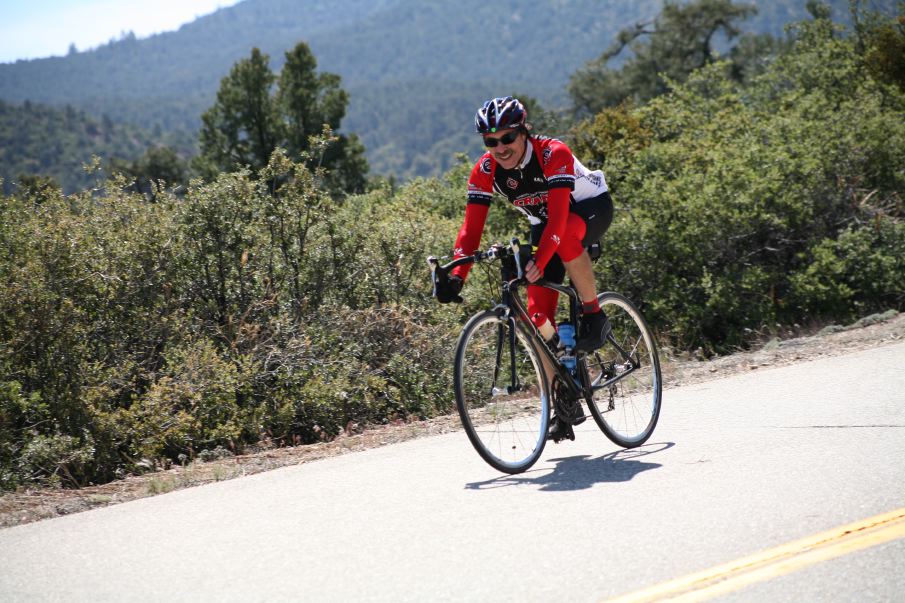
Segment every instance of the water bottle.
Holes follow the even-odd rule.
[[[561,324],[559,327],[558,332],[561,344],[565,348],[574,348],[576,344],[575,337],[575,330],[573,325],[569,324]]]
[[[549,341],[556,332],[555,328],[545,314],[541,312],[533,313],[532,320],[533,324],[534,324],[545,341]]]
[[[573,325],[569,324],[563,324],[558,327],[558,332],[561,346],[565,349],[564,355],[560,357],[560,362],[569,369],[570,372],[574,372],[576,368],[576,359],[573,353],[573,350],[576,344],[575,337],[575,330]]]

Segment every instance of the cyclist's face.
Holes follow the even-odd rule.
[[[508,129],[501,132],[489,134],[484,134],[485,146],[488,139],[497,141],[496,146],[488,147],[488,150],[492,155],[499,165],[505,169],[511,169],[517,166],[524,155],[526,144],[526,137],[523,133],[516,130]],[[503,139],[509,139],[511,134],[516,134],[515,139],[505,145]]]

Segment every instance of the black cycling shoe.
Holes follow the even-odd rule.
[[[564,439],[575,440],[575,435],[572,426],[555,415],[551,420],[548,431],[547,439],[558,443]]]
[[[560,399],[560,406],[557,411],[558,415],[553,418],[573,426],[583,423],[587,418],[584,414],[580,401],[572,399]]]
[[[580,400],[571,397],[563,385],[559,378],[555,378],[553,390],[554,402],[554,415],[551,420],[551,426],[556,421],[573,426],[583,423],[586,419]]]
[[[599,348],[604,344],[612,329],[606,314],[602,311],[589,314],[584,314],[580,317],[579,330],[579,334],[576,344],[576,349],[580,351],[590,352]]]

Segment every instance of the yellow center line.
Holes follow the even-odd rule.
[[[738,590],[747,586],[796,571],[813,564],[905,537],[905,507],[833,529],[696,573],[608,600],[608,603],[646,603],[666,601],[703,601]]]

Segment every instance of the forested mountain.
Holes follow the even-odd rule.
[[[283,65],[283,53],[304,39],[317,57],[319,70],[338,73],[352,96],[343,130],[358,133],[366,146],[373,171],[401,176],[442,172],[451,164],[455,151],[477,152],[477,143],[469,132],[473,109],[488,96],[515,91],[529,94],[552,106],[563,102],[565,83],[575,70],[609,46],[620,29],[656,15],[663,4],[658,0],[542,0],[535,2],[462,0],[458,2],[424,2],[417,0],[245,0],[170,32],[139,40],[131,34],[93,50],[56,57],[0,65],[0,98],[12,103],[33,102],[80,108],[101,120],[105,116],[118,123],[132,123],[146,130],[197,132],[201,113],[212,104],[219,83],[236,61],[247,57],[254,46],[269,54],[275,71]],[[804,2],[797,0],[759,0],[759,13],[744,24],[748,31],[781,33],[784,23],[806,17]],[[830,1],[838,17],[847,14],[848,0]],[[878,0],[879,4],[891,5],[893,0]]]
[[[38,174],[51,177],[67,192],[93,186],[96,177],[82,169],[94,154],[103,158],[136,159],[149,148],[165,142],[179,146],[184,153],[188,150],[190,142],[185,134],[147,131],[129,124],[117,124],[106,118],[94,118],[81,109],[75,109],[71,106],[57,108],[38,105],[27,101],[21,105],[13,105],[0,101],[0,177],[3,181],[2,191],[7,194],[21,175]]]

